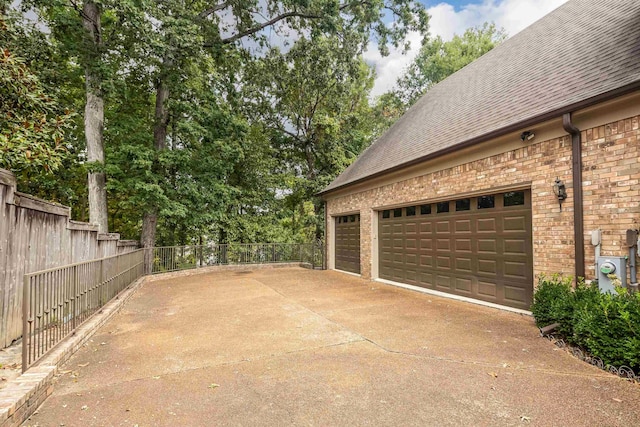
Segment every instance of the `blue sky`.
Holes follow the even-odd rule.
[[[460,34],[470,27],[481,25],[485,22],[492,22],[506,31],[510,37],[566,2],[568,0],[444,0],[440,1],[428,0],[421,0],[431,16],[430,25],[430,34],[438,35],[447,40],[452,38],[454,34]],[[401,52],[392,50],[390,55],[386,57],[381,57],[375,44],[370,46],[365,55],[366,61],[375,67],[377,75],[372,95],[377,96],[393,88],[396,80],[412,60],[420,46],[420,36],[412,33],[408,38],[411,42],[412,50],[404,56]]]
[[[455,10],[459,10],[462,6],[472,3],[480,3],[479,1],[465,0],[450,0],[445,2],[453,6]],[[444,3],[444,1],[443,1],[422,0],[424,1],[420,1],[427,7],[434,6],[440,3]]]

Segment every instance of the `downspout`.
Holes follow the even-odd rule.
[[[322,255],[323,261],[322,270],[328,269],[328,256],[329,240],[328,229],[329,225],[328,216],[329,218],[328,211],[328,205],[326,199],[324,202],[324,243],[325,244],[321,245],[323,249],[323,257]]]
[[[574,204],[574,232],[575,262],[575,273],[576,279],[579,277],[585,278],[585,261],[584,238],[584,212],[582,182],[582,147],[581,132],[572,122],[571,113],[565,113],[563,116],[563,128],[571,135],[572,141],[572,161]]]

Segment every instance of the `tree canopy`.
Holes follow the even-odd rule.
[[[450,41],[445,41],[439,36],[427,40],[422,46],[418,54],[402,76],[397,81],[398,88],[397,95],[405,105],[410,106],[418,99],[431,87],[483,55],[492,49],[506,38],[506,33],[492,24],[485,23],[484,25],[467,29],[462,35],[455,35]]]
[[[305,241],[323,236],[324,206],[315,195],[332,180],[402,113],[407,106],[395,91],[371,101],[375,71],[363,61],[362,54],[372,40],[384,54],[392,46],[405,49],[404,39],[410,30],[427,35],[428,17],[422,4],[408,0],[281,1],[231,0],[223,2],[170,0],[160,2],[148,0],[22,0],[22,8],[38,15],[37,23],[16,12],[9,13],[14,35],[3,50],[2,89],[3,104],[0,146],[11,138],[15,160],[3,153],[2,160],[9,169],[55,170],[55,174],[32,173],[19,183],[21,190],[71,205],[76,219],[95,221],[90,207],[102,198],[95,190],[103,187],[109,230],[152,246],[208,242]],[[410,98],[487,50],[486,39],[496,42],[503,36],[489,25],[449,42],[430,38],[409,73],[398,84]],[[35,144],[29,151],[19,144]]]
[[[53,172],[59,169],[68,154],[65,138],[66,132],[71,125],[71,115],[69,110],[61,108],[54,95],[48,93],[38,78],[27,65],[25,59],[15,55],[11,49],[12,39],[16,37],[4,19],[0,15],[0,101],[0,167],[9,169],[19,174],[24,174],[23,179],[35,174]]]

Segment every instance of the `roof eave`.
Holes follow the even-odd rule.
[[[559,117],[566,113],[574,112],[578,110],[590,107],[599,103],[608,101],[617,97],[625,95],[634,91],[640,89],[640,79],[629,84],[565,106],[557,109],[534,116],[530,118],[499,129],[462,142],[443,149],[395,166],[338,186],[330,189],[324,189],[315,195],[324,199],[329,194],[366,181],[372,179],[421,163],[488,140],[529,127],[535,124]]]

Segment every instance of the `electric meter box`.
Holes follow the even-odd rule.
[[[620,282],[620,286],[625,287],[627,286],[627,276],[626,265],[627,261],[625,257],[608,257],[600,256],[597,261],[597,275],[599,288],[601,292],[608,292],[615,293],[615,287],[612,281],[617,278]]]

